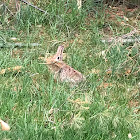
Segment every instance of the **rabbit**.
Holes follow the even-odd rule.
[[[63,54],[64,48],[63,46],[59,46],[57,51],[55,55],[51,57],[47,58],[46,59],[46,63],[50,69],[54,74],[54,77],[59,79],[62,82],[67,82],[71,84],[69,85],[75,85],[79,83],[84,80],[85,80],[85,77],[78,71],[68,65],[64,63],[62,59],[63,59]]]

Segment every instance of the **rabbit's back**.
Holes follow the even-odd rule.
[[[60,80],[63,82],[78,83],[84,80],[84,76],[79,72],[71,67],[67,65],[64,65],[59,72],[60,76]]]

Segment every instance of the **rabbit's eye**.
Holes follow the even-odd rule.
[[[61,57],[57,57],[58,61],[60,58]]]

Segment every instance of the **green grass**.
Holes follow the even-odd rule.
[[[138,72],[140,63],[139,53],[140,47],[139,43],[133,44],[130,48],[130,44],[117,44],[113,45],[105,44],[100,41],[104,35],[103,31],[104,25],[109,24],[109,25],[113,32],[113,36],[123,34],[130,31],[132,27],[118,27],[115,21],[111,23],[106,23],[107,20],[101,8],[92,8],[90,1],[86,3],[81,11],[77,9],[74,1],[70,2],[66,5],[63,1],[57,3],[54,1],[44,6],[50,15],[45,15],[29,7],[23,6],[21,12],[16,15],[10,22],[5,24],[6,19],[8,15],[3,15],[0,17],[2,23],[0,32],[0,36],[3,37],[0,41],[11,42],[10,37],[17,37],[19,42],[30,43],[37,42],[42,45],[38,47],[6,47],[0,48],[0,70],[17,66],[22,66],[21,72],[12,71],[0,75],[0,118],[5,121],[11,126],[11,130],[7,132],[3,131],[0,131],[0,140],[14,140],[18,139],[23,140],[55,140],[53,139],[62,140],[72,140],[128,140],[128,134],[131,133],[134,140],[138,140],[140,136],[140,124],[139,103],[140,73]],[[45,56],[45,52],[56,53],[57,46],[62,44],[67,44],[68,47],[63,51],[67,54],[67,58],[64,61],[81,72],[86,76],[86,82],[81,84],[77,87],[71,88],[65,83],[54,81],[53,76],[48,70],[47,66],[43,64],[39,57]],[[88,12],[92,12],[93,11],[95,18],[90,17],[87,22]],[[105,72],[109,69],[113,70],[109,75]],[[131,69],[131,73],[125,73]],[[38,25],[42,25],[42,27],[38,27]],[[94,70],[99,72],[92,71]]]

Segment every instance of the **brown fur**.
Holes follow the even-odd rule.
[[[56,54],[55,55],[50,57],[46,59],[46,62],[48,66],[52,73],[53,72],[55,76],[55,78],[57,77],[59,78],[61,82],[67,82],[71,84],[76,84],[86,79],[85,78],[79,71],[78,71],[74,69],[68,65],[63,62],[62,60],[63,56],[63,52],[64,48],[61,46],[59,46]]]

